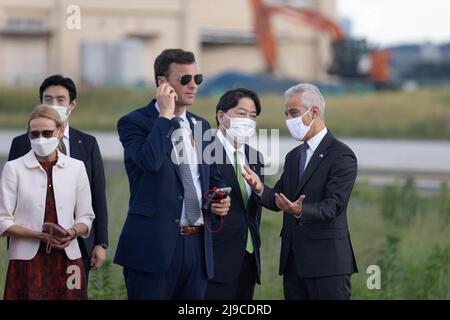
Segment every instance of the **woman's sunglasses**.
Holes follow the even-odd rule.
[[[42,134],[42,137],[46,138],[50,138],[53,137],[54,132],[58,129],[53,129],[55,130],[51,130],[35,131],[31,131],[29,132],[29,136],[31,139],[35,139],[40,137]]]
[[[178,80],[180,81],[181,85],[185,86],[185,85],[189,84],[192,80],[193,75],[187,74],[186,75],[182,75]],[[203,75],[201,74],[197,74],[195,75],[194,76],[194,81],[196,85],[200,85],[202,83],[203,79]]]

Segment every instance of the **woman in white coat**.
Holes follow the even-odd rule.
[[[58,146],[63,135],[64,128],[57,112],[48,106],[40,105],[33,110],[28,121],[28,133],[32,150],[22,157],[5,164],[0,182],[0,236],[10,236],[9,262],[3,299],[87,299],[87,287],[83,263],[77,240],[77,236],[88,237],[94,215],[91,203],[91,194],[88,178],[83,162],[66,156],[58,150]],[[43,230],[44,222],[59,224],[67,234],[59,237]]]

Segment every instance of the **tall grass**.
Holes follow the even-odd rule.
[[[450,299],[450,227],[449,222],[450,210],[450,193],[445,183],[439,191],[426,191],[415,188],[413,179],[408,178],[405,183],[398,182],[393,185],[382,188],[370,187],[364,180],[357,183],[353,192],[348,210],[350,233],[360,272],[352,277],[352,299]],[[89,293],[90,299],[126,299],[126,293],[121,267],[111,263],[116,248],[119,235],[125,219],[128,205],[128,182],[121,162],[105,162],[109,214],[110,248],[107,252],[107,259],[103,267],[99,270],[91,272]],[[283,299],[282,280],[278,272],[282,215],[264,209],[261,224],[262,248],[262,285],[255,288],[255,299]],[[368,290],[366,283],[369,276],[366,271],[370,265],[378,265],[381,270],[381,289]],[[7,253],[5,249],[5,240],[0,240],[0,297],[2,297],[7,264]],[[272,186],[276,177],[270,177],[267,183]]]
[[[326,119],[327,125],[337,136],[352,137],[373,137],[435,139],[450,139],[450,91],[448,87],[424,89],[411,93],[402,91],[343,95],[332,95],[326,96]],[[140,106],[146,105],[154,95],[153,89],[148,90],[127,88],[79,88],[78,106],[70,118],[72,125],[83,130],[115,130],[117,121],[122,115]],[[37,88],[0,88],[0,128],[24,128],[29,114],[33,107],[38,104]],[[283,98],[281,92],[280,95],[261,96],[262,106],[262,112],[257,121],[259,128],[280,129],[281,134],[288,134],[284,121]],[[206,118],[215,126],[215,107],[219,97],[198,97],[195,104],[189,110]]]

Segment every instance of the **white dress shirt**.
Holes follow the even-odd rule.
[[[183,151],[187,153],[183,155],[183,159],[187,159],[187,163],[189,163],[194,185],[196,190],[200,209],[202,206],[202,194],[200,177],[199,166],[199,161],[197,153],[195,147],[191,143],[193,137],[189,122],[186,115],[186,110],[179,116],[182,120],[180,122],[180,126],[183,131],[182,133],[183,137]],[[185,204],[183,200],[183,205],[180,223],[181,226],[187,226],[191,225],[188,221],[186,217],[185,208]],[[204,224],[203,215],[200,215],[200,218],[192,225],[198,226]],[[159,113],[160,111],[159,105],[155,103],[155,107]],[[176,140],[174,139],[171,141],[175,149],[175,144]],[[176,156],[178,162],[178,155],[175,151]]]
[[[238,151],[240,166],[241,164],[241,172],[244,172],[244,165],[248,164],[245,153],[245,149],[244,144],[242,144],[236,149],[232,143],[226,138],[220,130],[218,130],[216,136],[222,144],[224,147],[228,158],[230,162],[233,166],[235,168],[234,152],[237,150]],[[246,185],[247,193],[248,197],[250,197],[252,190],[251,186],[244,179],[245,187]]]

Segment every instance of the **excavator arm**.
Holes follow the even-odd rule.
[[[328,33],[333,41],[333,50],[334,58],[331,66],[329,70],[330,73],[350,78],[358,78],[366,77],[371,80],[376,81],[387,81],[390,76],[389,67],[390,53],[386,50],[374,50],[369,52],[365,41],[348,39],[344,39],[342,29],[331,19],[311,9],[294,7],[289,5],[268,4],[263,0],[250,0],[254,15],[254,28],[257,43],[263,55],[266,67],[266,71],[273,73],[276,68],[278,53],[278,49],[276,35],[272,27],[271,20],[271,15],[278,14],[291,20],[295,23],[301,22]],[[364,55],[369,59],[369,69],[364,71],[359,70],[360,61]]]

